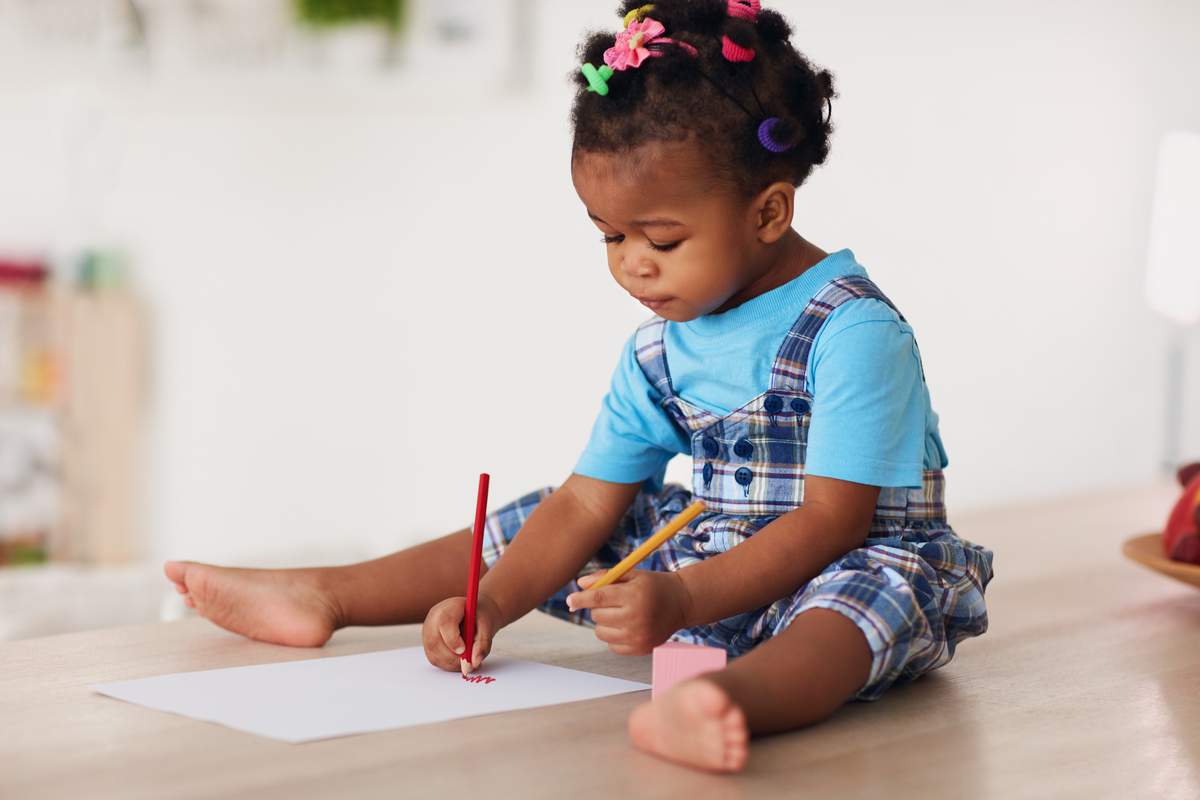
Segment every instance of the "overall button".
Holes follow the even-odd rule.
[[[747,438],[743,437],[736,442],[733,449],[735,454],[742,458],[749,458],[753,453],[753,446]]]
[[[719,451],[719,446],[717,440],[710,436],[705,436],[702,441],[702,444],[705,455],[711,458],[715,458]]]
[[[764,402],[763,407],[766,412],[770,415],[776,415],[782,410],[783,402],[779,396],[775,395],[768,395]]]
[[[736,482],[744,487],[748,487],[753,477],[753,472],[748,468],[742,467],[735,471],[734,477]]]
[[[703,479],[706,486],[711,483],[714,471],[713,467],[711,463],[705,463],[702,470]]]
[[[811,407],[810,403],[806,400],[802,398],[795,398],[790,401],[790,408],[798,415],[802,415],[808,413]]]

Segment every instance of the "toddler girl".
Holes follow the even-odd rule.
[[[448,670],[478,668],[498,631],[534,608],[590,627],[617,654],[645,654],[668,639],[722,647],[732,659],[725,669],[684,682],[632,712],[628,725],[634,745],[669,759],[717,771],[738,771],[746,761],[748,735],[793,729],[821,720],[849,699],[874,700],[890,687],[948,663],[959,641],[987,630],[984,590],[992,575],[992,552],[957,537],[946,520],[942,469],[947,465],[912,329],[848,249],[827,253],[792,229],[795,190],[828,155],[833,77],[794,50],[786,21],[754,0],[662,0],[652,5],[621,4],[622,30],[593,34],[583,42],[574,104],[572,178],[586,212],[602,234],[610,272],[619,286],[655,313],[626,342],[588,442],[573,472],[559,488],[534,491],[488,517],[474,651],[463,661],[462,621],[470,534],[465,530],[380,559],[346,567],[294,570],[234,570],[187,562],[167,562],[166,571],[190,604],[213,622],[256,639],[302,646],[320,646],[339,626],[420,623],[429,662]],[[586,587],[696,498],[708,509],[619,583],[593,591]],[[678,453],[693,459],[692,488],[663,484],[665,466]]]

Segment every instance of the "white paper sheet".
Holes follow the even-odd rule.
[[[97,684],[88,688],[110,697],[219,724],[250,733],[294,743],[518,709],[570,702],[648,689],[650,685],[537,663],[490,656],[474,675],[489,676],[495,680],[474,682],[428,664],[421,646],[355,655],[180,673],[126,681]]]

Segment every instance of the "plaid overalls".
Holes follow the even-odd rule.
[[[666,321],[655,317],[639,327],[635,341],[637,359],[645,375],[662,396],[661,407],[688,435],[692,444],[693,490],[670,483],[658,493],[642,489],[612,536],[579,575],[612,567],[694,499],[703,499],[708,509],[646,560],[639,568],[674,571],[736,546],[768,523],[803,504],[805,455],[813,398],[805,389],[808,360],[813,341],[830,313],[845,301],[869,296],[893,305],[868,278],[851,276],[834,279],[819,290],[788,332],[772,366],[770,389],[722,418],[686,402],[673,390],[663,338]],[[864,632],[874,657],[869,677],[856,698],[874,700],[896,680],[911,680],[950,661],[957,643],[988,628],[983,592],[992,575],[992,552],[958,537],[946,521],[942,471],[926,470],[921,488],[882,488],[866,542],[835,561],[793,593],[769,605],[719,621],[678,631],[671,639],[722,647],[735,658],[784,629],[799,613],[812,608],[828,608],[846,615]],[[530,494],[488,516],[483,559],[491,566],[537,504],[553,490],[547,488]],[[588,610],[569,612],[564,598],[580,588],[574,580],[538,607],[545,612],[576,623],[594,626]]]

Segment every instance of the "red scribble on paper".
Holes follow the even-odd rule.
[[[462,675],[462,680],[474,683],[482,683],[486,684],[494,682],[495,678],[491,676],[479,675]]]

